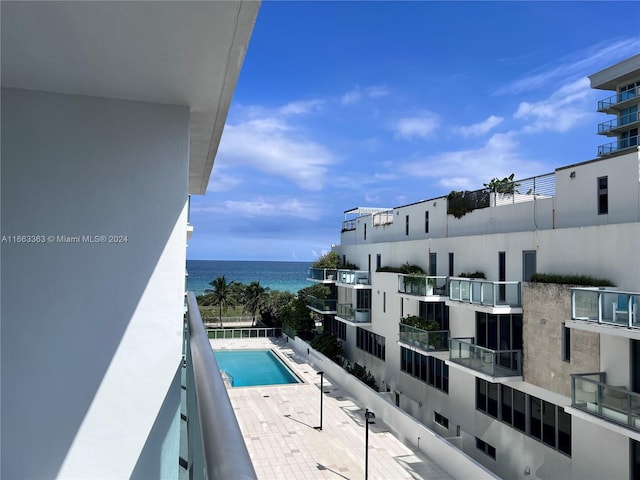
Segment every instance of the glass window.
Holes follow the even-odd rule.
[[[405,220],[405,235],[409,236],[409,215],[406,215]]]
[[[543,442],[552,448],[556,448],[556,407],[555,405],[545,401],[542,401],[543,434]]]
[[[487,395],[488,399],[487,406],[487,414],[493,417],[498,418],[498,384],[492,383],[488,383],[487,388]]]
[[[487,410],[487,386],[488,382],[478,378],[476,378],[476,408],[481,411],[486,412]]]
[[[425,233],[429,233],[429,211],[425,211]]]
[[[512,390],[511,388],[501,384],[501,417],[503,422],[513,425],[513,411]]]
[[[535,397],[529,397],[530,417],[530,435],[540,440],[542,439],[542,409],[541,400]]]
[[[562,452],[570,456],[571,456],[571,438],[572,434],[571,423],[571,416],[565,412],[562,408],[558,408],[558,449]]]
[[[520,391],[514,389],[512,390],[513,398],[513,426],[517,429],[523,432],[526,432],[526,397],[524,393]]]
[[[571,335],[571,329],[566,327],[564,322],[562,325],[562,360],[566,362],[570,362],[571,338],[570,333]]]
[[[598,214],[608,214],[608,177],[604,176],[597,179],[598,191]]]
[[[448,429],[449,425],[449,419],[445,417],[437,412],[434,412],[434,422],[442,426],[447,429]]]
[[[419,355],[420,357],[420,379],[425,382],[427,381],[427,357],[424,355]]]

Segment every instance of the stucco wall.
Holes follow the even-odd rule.
[[[2,243],[2,478],[161,478],[177,476],[180,387],[178,374],[180,365],[184,283],[189,111],[182,107],[10,89],[2,89],[2,235],[44,235],[45,243]],[[63,242],[58,236],[84,236],[106,236],[100,243]],[[112,242],[111,235],[126,236]]]
[[[565,396],[571,396],[571,384],[570,373],[588,373],[600,371],[600,335],[596,333],[572,329],[570,333],[571,346],[569,363],[562,360],[563,322],[571,320],[571,294],[569,285],[534,283],[524,283],[523,288],[523,372],[525,381]]]

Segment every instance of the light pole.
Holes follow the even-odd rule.
[[[322,431],[323,421],[323,381],[324,371],[320,371],[316,373],[321,376],[320,377],[320,426],[316,428],[317,430]]]
[[[368,478],[368,436],[370,419],[375,419],[375,413],[371,411],[367,408],[365,412],[365,429],[366,433],[365,434],[365,480],[369,479]]]

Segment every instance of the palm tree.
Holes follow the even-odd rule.
[[[254,281],[245,287],[243,297],[243,302],[245,311],[251,314],[253,318],[252,326],[255,326],[257,312],[260,308],[265,298],[265,295],[269,289],[261,286],[259,281]]]
[[[236,299],[234,298],[232,285],[236,282],[233,281],[228,284],[224,275],[213,280],[209,284],[214,288],[211,290],[206,290],[205,293],[212,293],[212,304],[219,306],[219,317],[220,325],[222,328],[222,312],[229,307],[234,305]]]

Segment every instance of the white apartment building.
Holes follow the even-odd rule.
[[[598,103],[598,111],[615,117],[598,125],[598,133],[616,139],[600,147],[596,159],[562,167],[546,175],[518,180],[508,188],[436,198],[390,209],[354,209],[346,212],[339,245],[333,248],[345,262],[357,265],[359,270],[310,270],[310,279],[332,285],[338,305],[325,318],[325,328],[341,337],[346,359],[367,366],[391,401],[503,478],[576,479],[609,479],[640,478],[640,163],[638,144],[638,106],[640,102],[640,54],[590,76],[592,87],[611,92]],[[529,282],[535,274],[584,275],[611,281],[616,287],[584,286]],[[400,318],[413,315],[439,323],[439,331],[427,331],[400,324]],[[422,267],[426,275],[407,275],[383,270],[409,263]],[[462,275],[482,271],[485,279]],[[327,314],[322,304],[311,309]]]
[[[180,449],[186,427],[181,415],[186,250],[189,194],[204,194],[260,2],[43,2],[1,1],[1,183],[1,296],[1,477],[6,479],[95,478],[186,478],[193,466]],[[245,446],[228,438],[227,444],[208,449],[223,455]],[[189,429],[200,423],[191,418]],[[215,395],[223,404],[227,395]],[[207,477],[196,471],[194,478]]]

